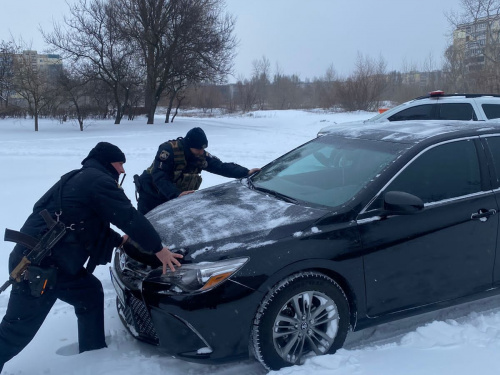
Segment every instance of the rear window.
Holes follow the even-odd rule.
[[[483,104],[482,107],[487,119],[493,119],[500,118],[500,104]]]
[[[445,103],[438,105],[437,119],[442,120],[463,120],[467,121],[471,120],[478,121],[476,116],[473,108],[470,103]]]

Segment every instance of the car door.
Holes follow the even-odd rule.
[[[488,172],[480,166],[479,158],[485,158],[478,138],[444,143],[428,148],[411,161],[386,187],[358,222],[365,254],[364,258],[367,312],[369,316],[376,316],[460,297],[491,288],[498,224],[497,205],[494,193],[491,189]],[[414,215],[393,215],[380,220],[369,220],[370,214],[374,215],[382,209],[382,197],[386,191],[404,191],[420,197],[425,203],[424,210]]]
[[[493,187],[499,208],[500,210],[500,135],[492,135],[492,136],[483,137],[487,144],[486,146],[490,162],[490,172],[493,177],[493,182],[492,180]],[[497,244],[497,255],[495,261],[493,280],[495,284],[500,284],[500,229],[497,233],[498,237]],[[500,217],[497,219],[500,225]]]

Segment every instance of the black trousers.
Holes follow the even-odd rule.
[[[66,302],[74,307],[78,323],[78,331],[79,351],[82,352],[106,347],[104,335],[104,296],[101,282],[93,275],[83,269],[77,276],[58,275],[58,279],[53,289],[49,289],[40,297],[32,297],[27,282],[14,283],[12,289],[5,316],[0,324],[0,373],[4,364],[24,349],[34,337],[57,299]]]

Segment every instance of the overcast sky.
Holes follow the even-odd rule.
[[[441,67],[443,53],[450,40],[451,28],[443,12],[459,9],[459,0],[226,0],[227,10],[237,18],[235,32],[239,42],[232,80],[236,78],[250,78],[254,60],[260,60],[264,56],[270,61],[272,73],[278,65],[281,72],[288,75],[296,74],[303,79],[323,76],[329,66],[333,65],[338,75],[345,76],[352,72],[358,53],[377,60],[381,55],[387,63],[388,70],[402,70],[403,66],[414,65],[419,69],[430,56],[435,68]],[[0,0],[0,39],[8,40],[12,34],[15,38],[22,36],[25,42],[31,42],[34,50],[43,51],[46,47],[38,31],[39,26],[46,30],[52,30],[52,20],[61,21],[63,15],[68,13],[68,7],[65,0]],[[78,0],[66,0],[73,3]]]

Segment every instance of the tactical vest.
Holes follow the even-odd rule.
[[[174,177],[173,181],[178,189],[181,191],[197,190],[200,186],[202,182],[201,172],[203,168],[207,166],[206,159],[204,155],[198,159],[195,165],[188,165],[185,156],[183,143],[179,140],[183,138],[179,138],[176,140],[172,140],[168,141],[173,149],[174,155]],[[154,162],[149,169],[148,167],[148,172],[152,173]]]

